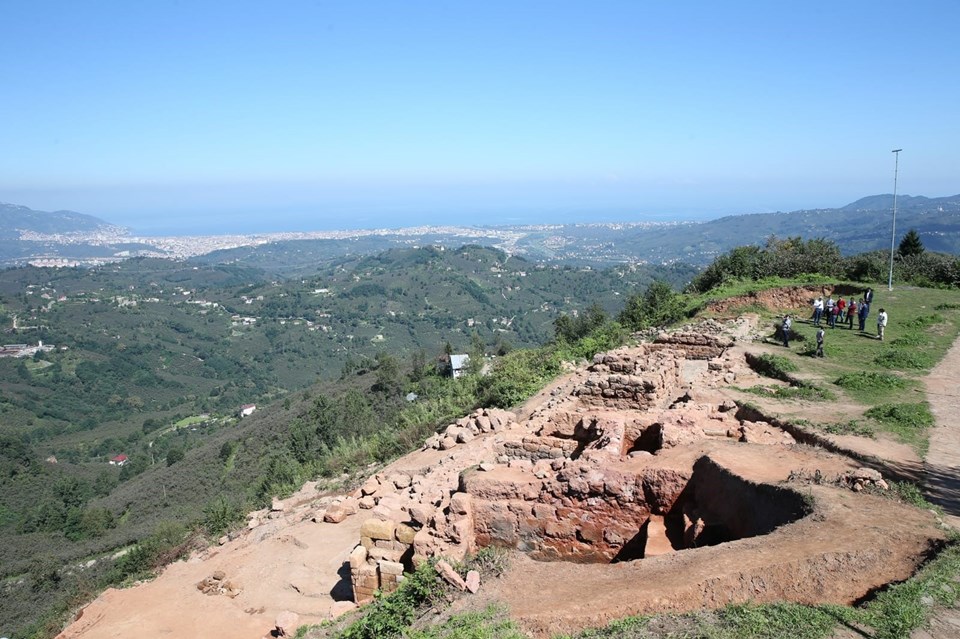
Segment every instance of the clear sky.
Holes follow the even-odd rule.
[[[843,205],[862,196],[893,191],[893,148],[901,148],[899,192],[933,197],[960,193],[960,1],[863,0],[788,2],[594,0],[370,1],[0,0],[0,200],[42,209],[74,209],[142,230],[229,231],[231,225],[269,230],[395,226],[436,222],[490,223],[664,219]]]

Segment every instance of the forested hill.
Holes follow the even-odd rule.
[[[53,347],[24,358],[0,357],[0,410],[3,414],[3,432],[28,440],[40,458],[51,455],[84,463],[123,451],[125,441],[190,416],[234,414],[241,404],[261,402],[368,365],[382,351],[405,361],[421,350],[433,359],[447,343],[462,353],[479,343],[489,353],[542,343],[553,336],[553,321],[561,314],[583,311],[596,302],[610,312],[619,311],[626,296],[644,289],[656,277],[682,286],[694,272],[688,267],[625,267],[607,270],[537,265],[488,248],[466,247],[455,250],[432,248],[394,250],[381,255],[344,261],[310,278],[280,281],[256,270],[233,266],[202,266],[159,259],[139,259],[91,269],[20,268],[0,271],[0,326],[5,332],[3,343]]]
[[[841,208],[819,209],[729,216],[706,222],[691,224],[678,228],[656,228],[642,231],[625,231],[618,241],[621,252],[633,254],[656,263],[678,260],[693,264],[706,264],[718,255],[735,247],[748,244],[762,245],[772,236],[782,238],[799,236],[805,239],[823,238],[836,242],[845,256],[872,250],[890,249],[893,195],[879,195],[864,198]],[[916,229],[928,250],[956,254],[960,253],[960,195],[936,198],[901,196],[898,200],[897,230],[898,240],[909,229]]]
[[[52,212],[38,211],[22,206],[0,202],[0,240],[18,239],[23,231],[45,234],[94,233],[101,231],[115,233],[125,230],[121,227],[113,225],[93,216],[66,210]]]
[[[538,265],[490,248],[471,247],[402,249],[342,261],[310,277],[282,281],[256,269],[142,258],[90,269],[17,268],[0,271],[0,323],[6,344],[21,344],[33,349],[26,357],[0,357],[0,580],[0,626],[25,623],[54,600],[60,590],[58,569],[143,538],[163,520],[188,521],[217,516],[216,494],[268,494],[273,488],[248,485],[262,475],[288,481],[289,455],[314,456],[321,447],[382,430],[385,415],[397,416],[407,407],[405,371],[430,369],[447,344],[459,352],[505,353],[513,347],[538,345],[552,337],[555,318],[599,304],[612,313],[657,277],[679,286],[691,278],[691,267],[623,267],[609,270]],[[468,409],[473,399],[443,390],[443,382],[431,377],[414,389],[437,404],[417,420]],[[292,419],[336,423],[327,438],[291,438]],[[301,391],[313,387],[310,398],[354,389],[340,404],[305,398]],[[240,421],[236,414],[242,404],[257,404],[255,415]],[[281,457],[263,459],[267,447],[279,447]],[[108,462],[126,456],[123,467]]]
[[[746,244],[762,245],[771,237],[823,238],[837,242],[845,255],[889,248],[893,195],[876,195],[863,198],[843,207],[770,213],[733,215],[709,221],[665,224],[575,224],[514,227],[492,227],[478,230],[471,242],[501,248],[512,254],[543,262],[603,266],[628,263],[670,264],[680,262],[704,266],[721,253]],[[451,245],[458,238],[437,234],[432,235],[372,236],[333,240],[292,240],[214,252],[201,258],[205,263],[234,263],[266,268],[276,272],[308,272],[318,264],[324,264],[343,255],[371,254],[389,245],[408,243]],[[960,195],[937,198],[904,195],[898,198],[898,236],[912,228],[917,231],[928,250],[960,254]]]

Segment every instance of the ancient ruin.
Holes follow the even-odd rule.
[[[836,507],[866,482],[883,482],[879,474],[844,457],[802,444],[781,425],[758,418],[755,410],[741,407],[723,393],[728,385],[756,378],[735,343],[749,328],[750,319],[727,322],[706,321],[684,332],[658,335],[653,341],[596,356],[591,365],[568,376],[519,414],[496,410],[477,410],[428,440],[421,454],[408,456],[407,465],[429,460],[428,465],[374,476],[354,495],[368,514],[349,562],[354,596],[358,604],[370,600],[376,590],[391,591],[416,563],[431,556],[459,559],[489,544],[514,549],[529,559],[521,563],[540,578],[589,579],[612,586],[629,570],[658,576],[676,557],[686,577],[681,585],[672,580],[640,597],[634,587],[630,601],[620,601],[603,587],[603,605],[617,607],[618,615],[664,609],[685,609],[750,600],[790,599],[807,602],[851,603],[883,584],[906,578],[943,534],[925,514],[885,499],[884,508],[903,509],[904,530],[879,532],[863,530],[857,516],[842,515]],[[844,578],[812,588],[802,584],[823,561]],[[790,532],[791,527],[810,527],[834,531],[814,545]],[[583,596],[583,625],[603,617],[588,590]],[[551,621],[514,611],[531,631],[551,631]],[[719,570],[711,563],[724,550],[743,554],[734,566]],[[796,481],[805,471],[816,469],[817,482]],[[897,561],[882,550],[896,543]],[[506,582],[522,589],[522,575]]]

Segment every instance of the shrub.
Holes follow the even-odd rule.
[[[797,366],[790,360],[785,357],[772,354],[765,353],[758,356],[747,354],[747,361],[751,368],[760,375],[783,381],[791,381],[790,373],[798,370]]]
[[[904,388],[906,385],[906,381],[895,375],[879,372],[856,372],[846,373],[837,378],[834,383],[844,389],[865,391],[870,390],[891,390]]]
[[[545,349],[514,351],[498,359],[491,374],[480,381],[479,396],[479,404],[504,408],[510,408],[529,397],[561,371],[558,358],[552,352]]]
[[[932,357],[925,353],[915,350],[910,350],[898,348],[891,348],[880,353],[874,360],[876,364],[884,368],[899,370],[914,369],[920,370],[930,368],[934,363]]]
[[[649,285],[643,295],[637,294],[632,296],[628,299],[624,308],[618,316],[618,321],[627,329],[636,331],[651,327],[665,326],[677,322],[685,316],[685,301],[683,297],[672,289],[669,284],[661,281],[655,281]]]
[[[378,596],[366,609],[366,613],[337,636],[340,639],[388,639],[402,636],[422,609],[430,605],[441,597],[444,591],[444,587],[437,577],[437,573],[432,563],[428,561],[421,564],[413,574],[407,575],[396,591],[387,595]]]
[[[930,314],[916,317],[903,323],[904,328],[921,329],[926,328],[943,322],[944,320],[943,316],[936,314]]]
[[[866,411],[865,415],[886,425],[911,429],[931,427],[934,423],[934,419],[925,403],[899,403],[897,404],[884,404],[876,406]]]

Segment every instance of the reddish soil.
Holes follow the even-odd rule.
[[[756,445],[710,438],[676,447],[677,455],[693,461],[705,456],[743,482],[774,485],[805,497],[812,511],[802,518],[763,535],[616,564],[575,564],[562,561],[540,562],[518,552],[503,579],[484,584],[480,595],[459,605],[476,606],[488,601],[504,601],[523,628],[538,636],[596,626],[629,614],[705,609],[743,601],[851,602],[887,582],[909,578],[932,544],[945,537],[932,514],[881,497],[824,484],[787,480],[793,470],[808,476],[817,470],[828,479],[862,465],[846,456],[803,445]],[[370,514],[363,510],[338,524],[318,524],[305,519],[303,510],[286,510],[286,517],[266,521],[233,541],[171,566],[154,580],[128,589],[107,591],[83,610],[82,615],[60,635],[64,639],[101,639],[134,636],[201,636],[216,638],[264,637],[281,611],[296,611],[302,623],[316,623],[329,617],[335,598],[349,597],[349,585],[340,580],[344,563],[359,539],[360,524]],[[383,472],[406,472],[455,489],[462,470],[491,459],[497,446],[532,433],[530,426],[521,424],[515,431],[489,433],[449,450],[422,449],[397,461]],[[576,383],[577,375],[568,375],[524,405],[518,417],[544,417]],[[899,467],[918,463],[904,452],[884,442],[837,441],[865,454],[894,459]],[[932,443],[928,469],[951,480],[944,480],[945,497],[958,496],[954,472],[960,460],[933,456],[946,446]],[[241,591],[236,597],[202,594],[195,585],[219,570]],[[939,371],[945,387],[960,376],[960,349],[951,368]],[[730,373],[736,385],[746,385],[751,373],[744,367]],[[683,368],[692,378],[708,369],[705,362]],[[321,498],[311,485],[294,502]],[[798,293],[796,307],[807,306],[811,292]],[[701,393],[721,399],[730,391],[718,388]],[[726,361],[743,358],[743,346],[737,345]]]
[[[789,309],[803,309],[803,313],[812,313],[812,303],[817,296],[827,297],[832,294],[842,296],[862,294],[862,289],[845,286],[825,285],[792,286],[765,290],[728,298],[708,304],[705,310],[718,315],[725,316],[740,309],[755,306],[761,306],[771,311],[780,312]]]

